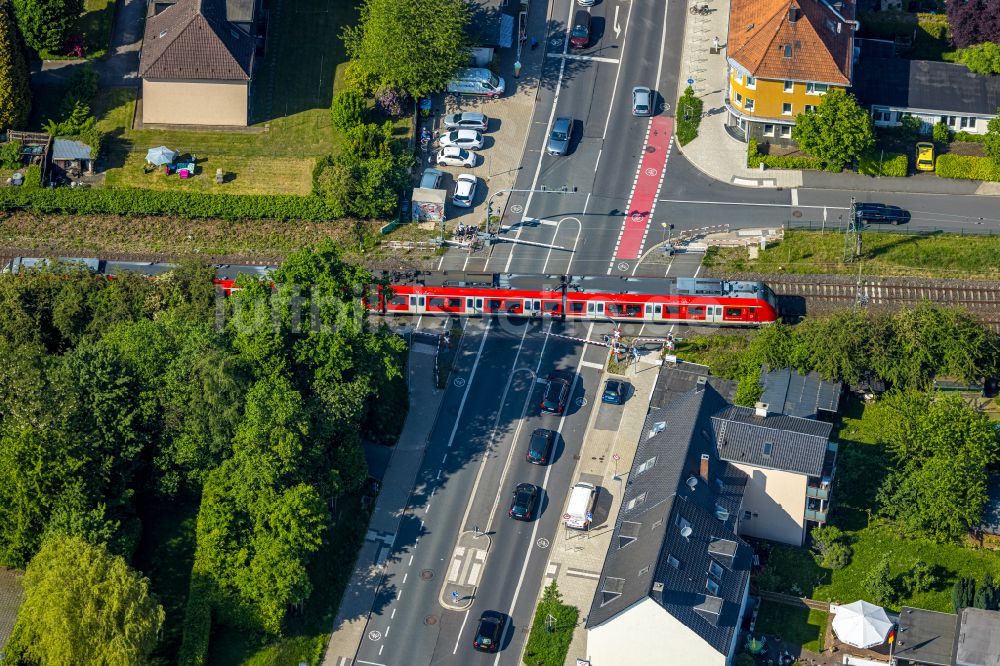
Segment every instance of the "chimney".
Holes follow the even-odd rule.
[[[789,23],[793,23],[793,24],[797,21],[798,13],[798,9],[794,6],[789,7],[788,18]]]
[[[709,458],[710,458],[708,454],[701,454],[700,465],[700,475],[705,482],[709,482]]]
[[[703,376],[699,376],[696,381],[695,392],[699,392],[703,391],[707,383],[707,377]]]
[[[662,602],[664,586],[663,582],[653,582],[652,588],[653,598],[658,602]]]
[[[769,404],[761,402],[757,402],[755,405],[755,416],[758,417],[763,418],[767,416],[768,412]]]

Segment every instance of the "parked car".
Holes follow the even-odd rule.
[[[596,0],[577,0],[578,5],[587,7],[592,6],[595,4]]]
[[[560,117],[555,119],[552,129],[549,136],[546,149],[549,154],[555,156],[566,155],[572,135],[573,119],[569,117]]]
[[[593,510],[598,489],[593,485],[585,482],[577,482],[571,491],[570,498],[563,520],[566,527],[577,529],[589,529],[593,518]]]
[[[472,207],[478,182],[478,178],[474,175],[470,174],[459,174],[456,179],[456,183],[452,199],[453,205],[464,208]]]
[[[458,129],[441,135],[438,140],[441,147],[449,147],[453,146],[470,150],[477,150],[483,147],[483,138],[479,131],[466,129]]]
[[[504,615],[495,611],[484,611],[481,615],[474,642],[474,648],[479,651],[488,652],[497,652],[499,648],[506,620]]]
[[[549,376],[546,381],[545,387],[541,404],[541,410],[545,412],[555,413],[560,415],[564,412],[570,391],[570,380],[562,373],[558,373]]]
[[[477,162],[477,158],[475,154],[462,148],[453,146],[449,146],[438,151],[435,156],[435,161],[437,165],[455,166],[474,167]]]
[[[443,119],[443,124],[446,129],[468,129],[482,131],[487,129],[489,120],[485,114],[478,112],[465,111],[446,115]]]
[[[464,68],[457,71],[454,79],[449,82],[446,87],[447,92],[452,93],[472,95],[481,95],[491,98],[502,96],[505,89],[505,82],[503,78],[499,77],[486,68]]]
[[[640,86],[635,86],[632,91],[632,112],[634,116],[645,117],[652,115],[652,92],[648,87]]]
[[[424,169],[420,182],[419,187],[429,189],[438,189],[445,173],[438,169],[431,167]]]
[[[916,169],[922,171],[934,171],[934,164],[935,160],[934,147],[933,143],[927,142],[918,142],[916,145],[916,157],[915,161]]]
[[[862,223],[875,224],[887,224],[896,225],[907,222],[910,217],[909,213],[897,206],[873,203],[863,203],[855,205],[855,214],[858,221]]]
[[[519,483],[514,490],[509,512],[509,516],[517,520],[530,521],[535,515],[535,511],[538,498],[538,488],[532,484],[528,483]]]
[[[585,48],[590,43],[591,19],[591,15],[589,11],[581,8],[576,10],[573,22],[573,27],[570,34],[570,45],[577,48]]]
[[[529,443],[526,459],[529,463],[542,465],[546,464],[550,461],[554,447],[556,436],[555,431],[539,428],[533,431]]]
[[[628,389],[629,385],[625,382],[620,380],[611,379],[606,382],[604,391],[602,395],[602,402],[606,403],[619,405],[624,404],[628,394]]]

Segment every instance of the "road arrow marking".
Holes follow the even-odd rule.
[[[614,29],[617,40],[619,36],[621,31],[621,26],[619,25],[618,18],[619,7],[617,4],[615,7],[614,25]]]

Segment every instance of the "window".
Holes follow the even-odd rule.
[[[960,125],[962,129],[974,126],[975,124],[975,119],[971,117],[961,117],[961,121]]]
[[[502,301],[498,299],[489,299],[487,302],[487,309],[492,311],[501,309],[502,305]]]
[[[667,557],[668,564],[674,568],[679,569],[680,561],[672,555],[668,555],[668,559]]]
[[[792,56],[792,45],[790,44],[786,44],[783,49],[785,58],[791,58]]]
[[[829,88],[828,84],[816,83],[806,83],[806,93],[810,95],[822,95],[827,93]]]
[[[735,318],[737,319],[742,318],[742,309],[738,307],[727,307],[725,310],[725,318]]]
[[[687,306],[687,313],[689,318],[704,319],[705,313],[705,306]]]
[[[792,81],[784,81],[784,84],[783,91],[787,93],[789,92],[793,92],[794,86],[794,82]]]
[[[770,457],[773,449],[773,442],[767,441],[763,443],[762,450],[762,455],[765,457]]]
[[[556,301],[547,301],[543,303],[543,311],[548,312],[558,312],[560,308],[560,302]]]
[[[407,297],[404,295],[394,295],[390,301],[392,305],[407,305]]]
[[[448,308],[462,308],[462,298],[448,298]]]
[[[782,115],[792,115],[792,111],[793,111],[791,103],[782,103]]]
[[[723,568],[716,561],[712,560],[709,566],[709,574],[716,578],[721,579],[723,572]]]
[[[428,299],[428,307],[444,307],[445,303],[445,298],[441,297],[432,297]]]
[[[775,134],[775,126],[772,124],[765,124],[763,128],[763,136],[773,137]]]
[[[750,520],[751,518],[751,513],[749,510],[745,510],[743,514],[743,520]]]
[[[749,111],[753,111],[754,109],[754,100],[748,97],[745,101],[745,107],[744,105],[745,110]]]
[[[882,109],[875,108],[873,111],[873,118],[875,122],[891,122],[892,116],[890,111],[886,109]]]
[[[750,89],[755,89],[756,85],[756,78],[747,74],[746,79],[745,86]]]
[[[671,306],[669,305],[664,307],[664,314],[667,316],[678,316],[680,313],[680,306]]]
[[[735,92],[735,96],[734,100],[736,105],[738,106],[742,106],[743,102],[743,98],[741,94],[739,92]]]
[[[653,467],[656,461],[656,457],[655,456],[647,460],[637,467],[635,475],[638,475],[648,470]]]
[[[714,581],[710,579],[706,579],[706,588],[713,596],[717,596],[719,592],[719,585]]]
[[[691,526],[689,522],[682,516],[678,515],[676,518],[675,523],[676,526],[681,529]]]
[[[640,577],[648,573],[650,568],[648,565],[639,570],[638,574]]]
[[[646,493],[642,493],[628,502],[626,506],[626,510],[631,510],[645,502]]]
[[[786,125],[780,126],[780,137],[784,138],[788,138],[791,134],[791,127]]]
[[[604,584],[601,590],[602,596],[602,606],[611,602],[620,597],[624,588],[625,579],[619,578],[615,578],[609,577],[605,579]]]
[[[569,313],[575,313],[579,314],[584,312],[585,307],[585,303],[575,302],[571,302],[569,305]]]
[[[805,104],[805,113],[811,113],[815,111],[817,107],[815,106],[817,105],[811,105],[807,104],[806,106]]]

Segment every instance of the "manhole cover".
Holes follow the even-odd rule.
[[[647,145],[644,149],[645,154],[646,153],[654,153],[657,149],[653,146],[649,146]]]
[[[433,615],[427,615],[424,620],[424,624],[430,626],[436,625],[438,621],[437,617]]]
[[[420,575],[421,579],[426,580],[431,580],[434,574],[432,570],[421,570]]]
[[[796,210],[792,212],[792,216],[796,218],[801,218],[802,216],[802,212],[798,210]]]

